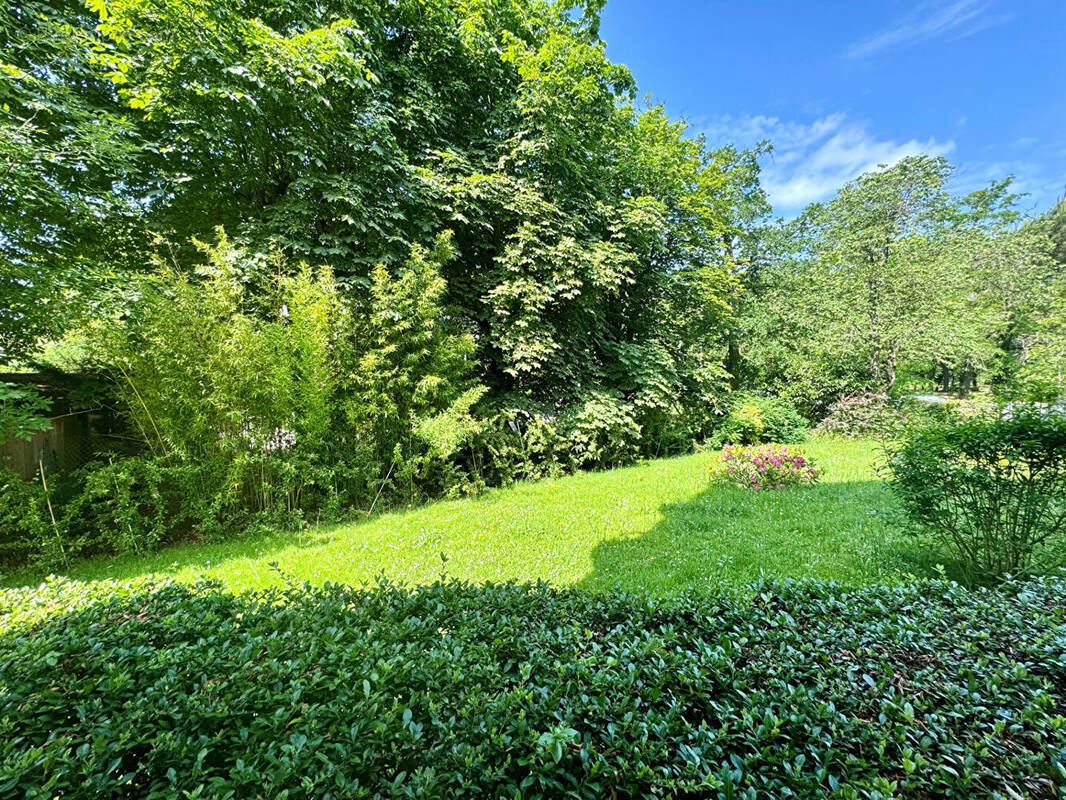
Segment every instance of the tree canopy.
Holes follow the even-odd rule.
[[[56,292],[75,276],[123,274],[143,269],[145,250],[163,251],[185,265],[197,261],[192,243],[221,225],[239,245],[257,253],[276,248],[291,258],[331,266],[345,291],[366,293],[376,264],[395,270],[415,246],[430,246],[440,232],[452,231],[455,254],[443,269],[455,324],[474,335],[484,379],[497,391],[555,402],[564,386],[572,399],[597,386],[621,386],[660,406],[697,378],[691,364],[710,358],[733,285],[729,241],[763,206],[752,153],[711,148],[657,108],[638,108],[634,80],[625,67],[610,63],[597,33],[599,3],[562,5],[543,0],[275,2],[226,0],[93,0],[91,15],[76,4],[24,10],[7,27],[6,134],[50,165],[51,174],[16,156],[24,185],[10,185],[6,262],[39,292]],[[26,327],[5,344],[9,353],[21,353],[32,343]],[[19,201],[37,181],[37,206]]]
[[[790,396],[809,411],[818,412],[839,395],[861,390],[893,391],[902,370],[912,378],[922,374],[945,390],[973,391],[977,373],[1005,386],[1014,380],[1038,325],[1037,317],[1054,304],[1064,267],[1052,256],[1052,245],[1039,224],[1019,226],[1009,179],[964,196],[950,194],[951,166],[942,158],[915,156],[857,178],[827,202],[814,204],[796,219],[763,234],[761,264],[746,277],[752,297],[745,306],[748,379]]]

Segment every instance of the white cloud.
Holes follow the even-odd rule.
[[[959,165],[952,179],[952,191],[963,194],[987,187],[990,183],[1012,176],[1011,192],[1023,195],[1018,204],[1018,209],[1025,214],[1038,214],[1044,212],[1066,194],[1066,150],[1056,159],[1051,155],[1047,161],[1011,158],[991,161],[970,161]]]
[[[854,43],[847,48],[846,55],[852,58],[865,58],[895,47],[904,46],[946,37],[960,39],[1005,22],[1012,17],[1008,14],[989,14],[994,0],[953,0],[949,3],[942,0],[926,0],[915,7],[908,13],[884,29]]]
[[[774,146],[774,152],[764,165],[762,182],[777,213],[794,214],[807,204],[828,198],[849,181],[881,165],[892,165],[907,156],[919,154],[946,155],[954,149],[953,141],[940,142],[934,138],[923,141],[912,139],[902,142],[878,139],[863,122],[850,122],[844,113],[835,113],[808,124],[762,116],[725,117],[695,125],[705,133],[712,144],[730,142],[746,148],[762,140],[770,140]]]

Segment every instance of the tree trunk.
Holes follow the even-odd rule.
[[[869,362],[869,366],[871,374],[873,388],[877,389],[881,389],[881,350],[879,346],[875,346],[871,352]]]

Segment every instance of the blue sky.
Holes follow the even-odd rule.
[[[829,198],[840,185],[868,169],[918,151],[944,155],[957,167],[953,188],[964,192],[1014,173],[1017,190],[1029,193],[1020,208],[1034,213],[1045,210],[1066,191],[1066,0],[753,0],[729,2],[714,0],[608,0],[600,27],[611,59],[629,65],[641,89],[714,142],[748,146],[763,138],[775,142],[775,154],[764,160],[764,180],[777,214],[791,216],[809,202]]]

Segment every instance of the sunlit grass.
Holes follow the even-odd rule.
[[[894,501],[876,473],[877,444],[821,440],[802,447],[822,465],[825,477],[817,487],[762,492],[707,485],[708,453],[655,461],[623,469],[571,476],[493,491],[479,498],[442,502],[414,509],[390,512],[362,522],[315,527],[301,533],[275,533],[220,543],[173,548],[150,557],[93,560],[73,566],[66,574],[79,579],[126,578],[154,571],[188,581],[203,577],[217,578],[233,589],[263,587],[287,580],[367,584],[380,575],[408,583],[425,583],[446,576],[470,581],[543,580],[562,585],[576,584],[595,589],[619,588],[665,594],[696,588],[743,585],[762,577],[818,577],[859,585],[890,579],[906,571],[929,572],[922,550],[885,518]],[[41,576],[25,573],[9,578],[7,584],[35,582]]]

